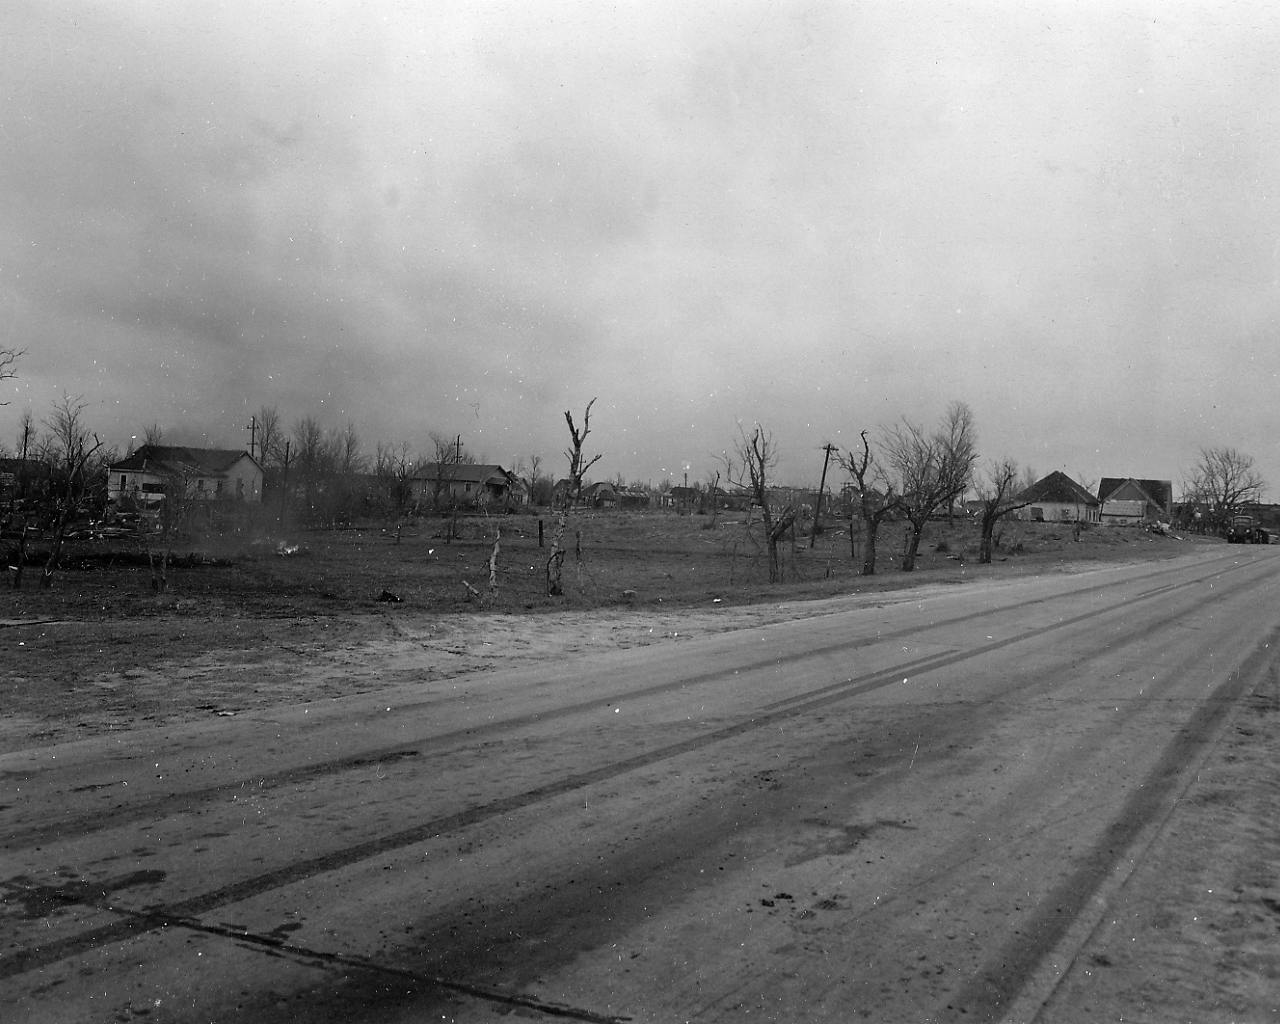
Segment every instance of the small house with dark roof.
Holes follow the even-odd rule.
[[[1055,471],[1017,494],[1014,502],[1027,505],[1017,515],[1024,519],[1060,522],[1079,522],[1096,523],[1100,521],[1100,503],[1089,491],[1060,471]]]
[[[108,502],[130,499],[146,503],[159,501],[177,485],[183,488],[185,497],[208,500],[262,501],[262,468],[248,452],[236,449],[216,449],[144,444],[125,458],[108,466]]]
[[[420,503],[430,503],[438,499],[467,505],[496,503],[509,504],[527,504],[529,496],[528,488],[517,476],[498,465],[458,463],[451,464],[427,463],[414,473],[409,482],[414,500]]]
[[[618,495],[613,486],[607,482],[599,482],[584,486],[582,492],[582,503],[590,507],[599,508],[615,508],[618,502]]]
[[[1167,521],[1171,518],[1173,509],[1173,490],[1171,481],[1151,480],[1132,478],[1103,478],[1099,486],[1098,495],[1102,523],[1113,525],[1138,525],[1146,522]]]

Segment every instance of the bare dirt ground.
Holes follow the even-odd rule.
[[[804,541],[783,551],[784,583],[771,587],[762,581],[763,566],[736,522],[724,518],[712,529],[704,517],[617,513],[583,517],[566,532],[571,545],[582,531],[582,559],[570,550],[563,598],[545,597],[545,557],[533,518],[479,519],[462,524],[462,538],[444,543],[443,524],[426,520],[398,533],[387,527],[301,533],[236,545],[224,540],[194,542],[168,574],[166,593],[156,596],[145,560],[126,549],[101,550],[88,543],[73,551],[49,590],[39,589],[30,566],[24,590],[0,589],[0,748],[12,750],[118,730],[355,694],[414,680],[433,681],[509,664],[682,639],[820,612],[832,602],[905,599],[907,591],[1044,572],[1076,572],[1119,561],[1169,558],[1214,540],[1160,537],[1135,529],[1093,529],[1075,539],[1069,525],[1020,523],[1005,528],[1005,549],[992,565],[977,565],[974,527],[939,524],[927,534],[915,573],[897,571],[899,529],[883,533],[879,574],[865,578],[850,553],[847,526],[831,529],[811,550]],[[498,588],[490,593],[488,563],[500,528]],[[301,548],[295,555],[276,555],[280,543]],[[400,600],[378,601],[384,590]]]

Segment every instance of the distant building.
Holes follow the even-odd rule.
[[[618,495],[612,484],[605,482],[599,482],[583,486],[581,500],[584,505],[595,508],[615,508],[618,502]]]
[[[457,463],[453,464],[428,463],[414,473],[409,480],[413,501],[422,504],[434,503],[436,499],[461,504],[527,504],[529,499],[528,487],[517,476],[498,465]]]
[[[30,496],[35,493],[41,493],[49,488],[52,478],[52,467],[46,462],[33,458],[0,458],[0,499],[10,499]]]
[[[1103,478],[1099,486],[1100,519],[1102,523],[1114,525],[1138,525],[1146,522],[1169,521],[1173,514],[1173,489],[1171,481],[1153,480],[1141,480],[1133,478]]]
[[[146,503],[159,501],[177,485],[183,488],[185,497],[207,500],[261,501],[263,470],[255,459],[246,451],[144,444],[124,459],[108,466],[108,501],[113,503],[128,499]]]
[[[686,509],[696,508],[702,498],[699,488],[677,485],[671,487],[665,494],[664,506]]]
[[[1023,519],[1058,522],[1079,522],[1098,523],[1100,519],[1100,502],[1082,486],[1060,471],[1055,471],[1022,491],[1015,498],[1015,503],[1026,503],[1026,507],[1014,514]]]
[[[628,487],[624,488],[616,488],[617,506],[624,509],[648,509],[651,504],[650,494],[642,488]]]

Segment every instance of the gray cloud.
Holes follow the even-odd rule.
[[[231,444],[249,410],[272,403],[286,416],[356,421],[364,436],[424,441],[428,430],[464,433],[495,459],[563,449],[561,412],[599,394],[594,439],[607,454],[602,470],[656,478],[725,444],[740,419],[769,423],[801,478],[821,443],[905,414],[928,420],[953,396],[975,406],[986,452],[1091,474],[1178,475],[1201,443],[1238,443],[1267,460],[1280,358],[1275,346],[1280,124],[1274,108],[1277,20],[1268,6],[742,5],[452,4],[447,10],[266,3],[231,11],[183,4],[6,4],[5,111],[0,126],[0,308],[27,353],[8,414],[67,389],[93,401],[103,429],[122,441],[153,419]],[[1280,461],[1263,467],[1280,484]]]

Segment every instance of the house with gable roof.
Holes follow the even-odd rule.
[[[144,444],[126,457],[108,466],[108,501],[114,503],[127,499],[143,502],[158,502],[177,485],[181,484],[188,498],[215,500],[262,501],[263,468],[248,452],[236,449],[215,449]]]
[[[523,505],[528,503],[529,493],[527,486],[517,476],[498,465],[462,463],[427,463],[419,468],[409,480],[413,501],[426,505],[439,500],[465,505],[498,503]]]
[[[1139,525],[1147,522],[1170,521],[1173,510],[1173,490],[1171,481],[1130,478],[1103,478],[1098,488],[1101,522],[1110,525]]]
[[[1014,514],[1023,519],[1058,522],[1075,522],[1098,523],[1100,519],[1100,503],[1088,490],[1061,471],[1054,471],[1022,491],[1014,499],[1016,503],[1025,503],[1026,507]]]

